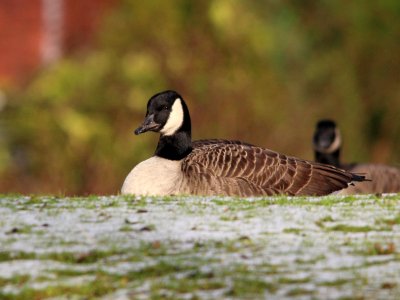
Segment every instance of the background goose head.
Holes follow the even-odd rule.
[[[315,154],[315,160],[321,163],[330,164],[338,167],[340,164],[339,157],[341,145],[341,134],[334,121],[326,119],[327,120],[320,120],[316,125],[316,129],[313,138],[313,146]]]
[[[336,126],[335,122],[331,120],[322,120],[317,123],[316,128],[313,139],[313,145],[315,150],[320,152],[327,153],[332,153],[339,149],[341,145],[341,136],[339,131]]]
[[[134,131],[136,135],[149,131],[158,132],[163,136],[172,136],[179,132],[184,132],[191,135],[191,122],[189,112],[186,104],[181,96],[175,91],[168,90],[154,95],[149,100],[147,106],[147,110],[144,122]]]

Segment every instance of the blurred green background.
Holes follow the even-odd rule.
[[[152,95],[165,89],[176,89],[188,103],[192,117],[193,138],[219,138],[239,139],[295,156],[313,160],[311,140],[316,121],[323,117],[335,119],[342,130],[344,142],[343,161],[370,161],[400,165],[400,0],[366,1],[362,0],[346,1],[230,1],[226,0],[204,1],[145,1],[121,0],[104,19],[97,33],[95,45],[89,50],[72,53],[51,66],[42,70],[23,87],[6,89],[7,101],[1,112],[0,127],[0,192],[72,194],[117,194],[125,177],[135,164],[151,156],[156,146],[158,136],[154,134],[134,136],[133,131],[143,119],[147,101]]]

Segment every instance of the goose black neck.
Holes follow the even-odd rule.
[[[337,149],[337,150],[331,153],[324,153],[317,151],[315,151],[315,161],[319,162],[320,163],[332,165],[336,167],[340,167],[340,158],[339,160],[340,154],[340,149]]]
[[[161,136],[158,143],[155,154],[157,156],[171,160],[180,160],[186,157],[192,151],[192,147],[191,136],[189,132],[179,131],[174,134],[170,136]]]

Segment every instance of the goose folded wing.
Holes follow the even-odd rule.
[[[192,153],[183,161],[182,170],[198,189],[213,189],[218,190],[220,194],[238,194],[243,196],[285,194],[292,195],[325,195],[344,188],[353,180],[362,180],[362,176],[358,176],[333,167],[310,162],[283,155],[270,150],[243,143],[237,143],[230,141],[195,144]]]

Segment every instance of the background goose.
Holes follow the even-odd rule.
[[[166,91],[155,95],[148,101],[145,119],[142,125],[134,131],[136,135],[149,131],[160,132],[160,138],[154,156],[140,163],[129,173],[122,187],[122,193],[156,195],[188,194],[203,195],[225,195],[250,196],[284,194],[293,195],[325,195],[344,188],[353,181],[363,181],[364,177],[349,173],[334,167],[290,157],[265,149],[241,142],[216,139],[191,142],[191,123],[188,108],[182,97],[174,91]]]
[[[356,194],[379,193],[385,193],[400,192],[400,169],[382,164],[371,164],[367,163],[359,164],[344,164],[340,162],[340,154],[342,141],[341,134],[334,121],[330,120],[322,120],[317,123],[313,139],[313,145],[316,161],[322,163],[329,164],[348,171],[360,174],[365,174],[365,177],[372,180],[356,184],[345,189],[340,192],[342,194]]]

